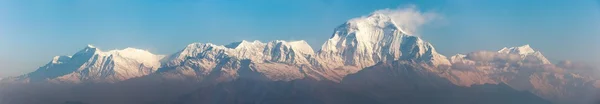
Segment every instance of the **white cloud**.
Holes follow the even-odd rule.
[[[408,5],[410,6],[395,8],[397,9],[384,9],[375,11],[375,13],[380,13],[385,14],[391,17],[392,20],[396,23],[397,27],[401,28],[404,31],[411,35],[417,35],[415,34],[414,34],[418,29],[421,26],[439,17],[436,13],[430,12],[424,12],[417,10],[416,6],[412,5]]]

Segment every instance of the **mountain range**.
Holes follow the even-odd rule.
[[[333,35],[316,51],[304,41],[289,41],[277,40],[263,43],[259,41],[242,41],[224,45],[219,45],[208,43],[192,43],[172,55],[157,55],[141,49],[129,48],[119,50],[103,51],[90,44],[72,56],[56,56],[47,64],[30,73],[20,76],[1,79],[4,88],[0,88],[0,103],[14,104],[43,103],[96,103],[127,104],[138,103],[142,104],[153,103],[159,104],[218,103],[353,103],[449,103],[454,104],[477,103],[501,104],[506,103],[539,104],[554,103],[583,104],[596,103],[596,93],[600,86],[599,76],[592,74],[595,67],[578,67],[568,60],[554,65],[540,52],[527,45],[515,47],[505,47],[497,51],[479,51],[447,57],[437,52],[433,45],[416,36],[404,32],[402,27],[386,14],[376,12],[369,15],[352,19],[334,29]]]

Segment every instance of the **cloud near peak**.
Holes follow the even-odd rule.
[[[408,6],[395,8],[396,9],[388,9],[390,8],[375,11],[374,13],[378,13],[387,15],[396,23],[397,27],[401,28],[404,32],[407,32],[407,34],[414,35],[418,35],[414,33],[423,25],[430,22],[435,19],[440,18],[439,15],[433,12],[427,12],[419,11],[416,6],[412,5]]]

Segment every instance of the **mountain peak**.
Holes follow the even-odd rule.
[[[88,44],[86,48],[97,48],[91,44]]]
[[[149,55],[154,55],[150,52],[145,50],[139,49],[129,47],[121,50],[113,50],[106,52],[108,54],[124,56],[132,56]]]
[[[378,12],[374,12],[372,13],[366,17],[366,18],[374,20],[383,20],[389,22],[391,22],[391,19],[389,15],[384,13]]]
[[[239,47],[243,47],[247,46],[251,45],[249,46],[256,45],[261,45],[265,43],[260,42],[262,41],[256,40],[252,41],[252,42],[244,40],[243,40],[239,42],[235,42],[225,45],[226,48],[230,48],[235,49]]]
[[[276,40],[268,43],[270,45],[274,45],[285,46],[290,48],[297,52],[299,52],[303,54],[313,54],[314,52],[312,48],[307,42],[303,40],[295,41],[288,41],[280,40]]]
[[[502,49],[498,51],[498,53],[509,54],[517,54],[524,58],[525,58],[529,61],[535,62],[539,62],[543,64],[551,64],[551,63],[548,59],[543,56],[541,52],[537,51],[532,48],[531,48],[529,44],[527,44],[522,46],[516,47],[511,47],[509,48],[505,47]]]
[[[98,49],[94,46],[90,44],[87,45],[87,46],[78,52],[73,56],[76,56],[86,54],[94,54],[98,52],[100,50]]]
[[[360,68],[369,66],[379,62],[384,62],[402,59],[413,59],[425,62],[431,63],[434,65],[448,64],[446,57],[437,53],[431,44],[423,41],[418,36],[409,35],[404,31],[391,19],[389,15],[383,12],[375,12],[370,15],[352,19],[335,29],[334,33],[330,39],[324,43],[319,53],[321,58],[332,59],[328,61],[333,63],[322,63],[320,64],[334,67],[348,65],[358,66]]]
[[[519,47],[524,48],[531,48],[529,44],[525,44],[525,45]]]
[[[310,53],[315,53],[313,52],[312,52],[312,48],[307,42],[303,40],[298,40],[300,41],[290,41],[289,44],[290,44],[296,48],[300,49],[301,50],[310,50]]]
[[[536,52],[535,50],[531,48],[529,44],[527,44],[522,46],[516,47],[511,47],[509,48],[505,47],[497,52],[501,53],[505,53],[518,54],[524,55],[525,54],[530,54]]]
[[[227,46],[223,46],[217,45],[210,43],[192,43],[188,45],[185,48],[179,52],[175,55],[179,55],[177,57],[181,58],[188,57],[188,56],[192,57],[199,53],[201,53],[205,51],[217,49],[224,49],[228,48]],[[238,46],[236,45],[240,43],[236,43],[234,48]],[[177,58],[175,57],[170,57],[173,58]],[[234,44],[233,42],[232,44]]]
[[[399,29],[395,23],[388,15],[381,13],[376,12],[369,15],[370,16],[365,16],[357,18],[354,18],[346,22],[347,23],[339,27],[346,27],[350,29],[356,29],[361,30],[359,29],[376,28],[388,28]]]
[[[221,46],[211,43],[190,43],[192,44],[188,44],[184,49],[185,50],[194,50],[200,48],[204,48],[215,47],[219,47]]]
[[[255,47],[262,46],[265,44],[257,40],[251,42],[244,40],[243,40],[234,48],[253,48]]]

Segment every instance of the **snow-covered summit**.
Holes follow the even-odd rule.
[[[383,13],[375,12],[368,16],[358,17],[360,18],[355,18],[351,19],[345,23],[345,24],[338,27],[338,29],[341,28],[346,28],[350,30],[359,29],[382,29],[389,28],[394,29],[404,34],[408,34],[402,30],[392,19],[389,15]]]
[[[208,58],[212,60],[216,60],[222,58],[233,57],[239,59],[247,59],[252,60],[259,63],[266,61],[279,62],[301,64],[309,64],[307,56],[315,53],[310,46],[303,40],[299,41],[293,41],[289,42],[280,40],[271,41],[267,43],[263,43],[257,40],[252,42],[244,40],[239,42],[235,42],[227,45],[216,45],[209,43],[194,43],[189,45],[181,51],[173,55],[168,62],[169,66],[182,63],[187,58]]]
[[[331,68],[348,65],[357,66],[361,68],[373,65],[378,62],[382,62],[402,59],[412,59],[436,65],[449,65],[449,62],[445,56],[437,53],[431,44],[422,40],[418,37],[410,35],[405,32],[386,14],[376,12],[368,16],[356,18],[352,19],[335,29],[331,38],[324,43],[319,53],[320,60],[328,60],[321,63],[324,67]]]
[[[161,58],[165,56],[161,55],[156,55],[146,50],[137,49],[129,47],[122,50],[112,50],[107,52],[103,52],[103,54],[105,54],[108,56],[112,55],[114,57],[118,57],[129,60],[136,61],[146,64],[154,64],[150,66],[160,67],[157,65],[161,63],[156,63],[156,60]]]
[[[20,77],[20,80],[37,81],[47,81],[77,83],[85,81],[98,82],[113,82],[125,80],[131,78],[143,76],[152,73],[161,66],[159,60],[164,57],[161,55],[155,55],[147,51],[133,48],[128,48],[121,50],[113,50],[106,52],[104,52],[97,48],[91,45],[90,44],[72,56],[57,56],[53,58],[51,62],[31,73]]]
[[[97,48],[91,44],[89,44],[88,43],[87,48]]]
[[[541,64],[552,64],[545,57],[541,52],[537,51],[530,47],[530,45],[522,45],[524,46],[514,47],[505,47],[496,52],[492,51],[480,51],[472,52],[468,54],[464,55],[462,54],[458,54],[452,57],[451,58],[452,63],[472,64],[479,63],[487,63],[491,62],[500,63],[518,63]]]
[[[225,45],[225,47],[234,49],[241,48],[250,48],[262,45],[264,45],[264,43],[263,43],[258,40],[257,40],[250,42],[245,40],[241,40],[243,41],[231,43],[227,45]]]
[[[162,67],[167,74],[163,74],[169,78],[173,78],[177,79],[182,77],[186,78],[190,78],[194,80],[202,80],[206,78],[216,78],[215,81],[231,80],[240,77],[247,77],[274,80],[290,80],[304,78],[305,76],[301,70],[308,70],[311,65],[311,57],[314,53],[311,47],[304,41],[290,41],[276,40],[265,43],[258,41],[244,41],[236,42],[226,45],[216,45],[208,43],[194,43],[189,45],[181,51],[172,55],[166,60]]]
[[[538,62],[544,64],[551,64],[551,63],[542,53],[531,48],[529,44],[527,44],[522,46],[516,47],[511,47],[509,48],[505,47],[502,49],[498,51],[498,53],[509,54],[517,54],[524,58],[524,61],[529,61],[529,62],[533,61]]]
[[[267,43],[270,44],[276,46],[274,47],[285,48],[289,48],[296,52],[298,52],[305,55],[309,55],[314,54],[313,48],[305,41],[304,40],[294,41],[290,41],[277,40]]]
[[[98,53],[96,52],[100,50],[98,49],[94,46],[88,44],[88,45],[76,53],[74,54],[77,55],[89,54],[93,54]]]
[[[529,44],[527,44],[522,46],[516,47],[511,47],[509,48],[505,47],[497,52],[501,53],[505,53],[509,54],[507,53],[520,54],[530,54],[535,52],[536,51],[532,49]]]
[[[114,49],[116,50],[103,51],[96,47],[88,44],[85,48],[76,53],[75,56],[78,55],[87,54],[91,54],[103,56],[116,58],[116,57],[134,61],[138,61],[142,63],[151,64],[155,64],[151,66],[158,66],[159,63],[153,62],[165,56],[161,55],[156,55],[146,50],[138,49],[130,47],[120,50]],[[62,56],[62,59],[70,58],[73,56]]]

